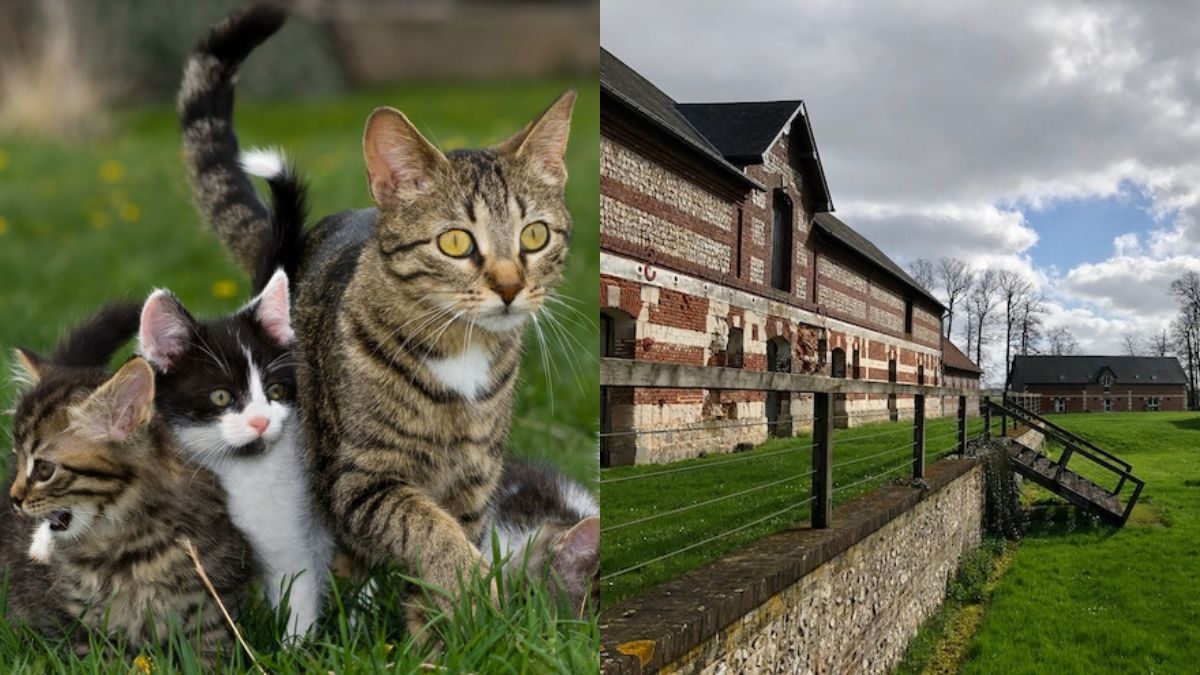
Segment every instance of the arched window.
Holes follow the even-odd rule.
[[[774,216],[772,232],[772,243],[771,284],[773,288],[790,292],[792,283],[793,235],[793,214],[792,201],[785,191],[781,189],[774,192]]]
[[[844,349],[840,348],[836,348],[832,351],[831,360],[831,376],[837,378],[846,378],[846,354]]]

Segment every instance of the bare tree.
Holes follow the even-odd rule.
[[[997,283],[1004,307],[1005,317],[1005,386],[1007,386],[1011,372],[1012,350],[1017,332],[1021,306],[1026,296],[1032,294],[1032,284],[1016,273],[1008,270],[1004,270],[997,274]]]
[[[1122,349],[1124,354],[1130,356],[1139,356],[1142,352],[1142,341],[1138,335],[1132,331],[1126,331],[1122,333]]]
[[[936,284],[936,271],[933,263],[923,258],[919,258],[912,261],[908,267],[908,271],[911,277],[922,287],[931,293],[933,292]]]
[[[1150,354],[1153,356],[1164,357],[1169,355],[1172,350],[1171,341],[1168,331],[1165,329],[1150,337],[1149,344]]]
[[[951,337],[955,307],[969,292],[974,281],[975,273],[964,261],[956,258],[943,257],[938,262],[936,273],[946,299],[947,315],[945,326],[945,337]],[[970,347],[970,340],[968,336],[968,354]]]
[[[967,298],[967,306],[969,319],[974,325],[975,347],[975,363],[982,365],[982,347],[988,341],[986,332],[993,317],[993,312],[1000,301],[999,292],[999,276],[994,270],[986,270],[978,276]]]
[[[1051,355],[1069,356],[1077,354],[1079,350],[1078,342],[1072,332],[1064,326],[1060,326],[1051,330],[1047,334],[1048,348]]]
[[[1044,299],[1040,294],[1029,293],[1023,299],[1019,306],[1018,330],[1019,328],[1018,355],[1027,355],[1037,352],[1037,345],[1043,337],[1043,324],[1041,315],[1045,313]]]
[[[1172,331],[1175,335],[1178,351],[1185,356],[1189,388],[1188,406],[1193,408],[1196,403],[1196,394],[1198,377],[1197,368],[1200,364],[1200,274],[1190,271],[1171,283],[1170,293],[1178,299],[1181,305],[1180,316],[1172,323]]]

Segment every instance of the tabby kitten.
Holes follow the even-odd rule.
[[[227,623],[202,582],[180,540],[191,540],[220,598],[235,612],[243,599],[252,573],[245,542],[225,512],[223,492],[211,475],[183,463],[166,428],[154,414],[154,372],[145,360],[134,357],[112,376],[92,363],[83,368],[77,360],[43,360],[30,352],[17,351],[17,363],[31,387],[19,398],[13,424],[16,476],[9,492],[15,508],[22,514],[49,523],[47,597],[59,599],[64,615],[79,619],[84,625],[127,640],[134,647],[164,641],[172,621],[199,638],[200,653],[210,656],[230,645],[231,635]]]
[[[319,618],[333,549],[332,539],[316,515],[305,469],[299,415],[295,400],[295,370],[290,349],[294,337],[290,321],[288,278],[281,269],[268,276],[269,259],[256,272],[258,295],[235,314],[206,321],[195,320],[177,298],[165,290],[155,291],[145,303],[141,316],[139,351],[157,370],[157,408],[184,452],[191,458],[215,473],[228,494],[229,515],[251,542],[263,574],[263,583],[273,607],[279,608],[287,591],[287,638],[305,635]],[[249,161],[262,169],[262,161],[269,161],[275,233],[298,232],[305,219],[305,187],[279,157],[260,156]]]
[[[600,522],[598,505],[594,497],[581,485],[549,466],[510,458],[505,465],[489,525],[485,530],[481,546],[486,556],[494,544],[502,557],[508,560],[504,570],[506,578],[522,573],[536,581],[548,580],[553,594],[567,600],[578,619],[598,608]]]
[[[485,565],[476,545],[491,498],[498,484],[510,420],[524,324],[539,309],[562,274],[571,222],[563,194],[567,174],[564,158],[575,92],[567,92],[517,135],[492,148],[441,153],[399,111],[381,107],[368,118],[363,143],[370,191],[378,208],[334,214],[303,233],[300,244],[279,258],[295,284],[294,324],[299,361],[298,384],[311,475],[319,503],[340,543],[366,562],[397,561],[430,583],[457,595],[460,576]],[[269,6],[257,6],[217,25],[189,60],[179,101],[186,157],[202,212],[225,244],[245,267],[253,266],[270,229],[257,198],[235,160],[237,144],[232,128],[233,75],[249,51],[277,29],[285,15]],[[423,621],[421,611],[410,612],[411,627]]]

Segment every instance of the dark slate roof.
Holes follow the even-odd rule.
[[[1015,390],[1038,384],[1082,384],[1096,383],[1105,369],[1111,371],[1117,384],[1150,384],[1183,385],[1187,382],[1185,372],[1176,357],[1088,356],[1016,356],[1013,363],[1010,387]]]
[[[816,211],[833,211],[827,184],[804,103],[799,100],[766,102],[696,103],[678,104],[677,107],[687,120],[732,163],[741,166],[764,163],[766,153],[786,129],[795,128],[793,152],[810,187],[815,190]],[[794,125],[795,120],[802,124]]]
[[[605,49],[601,48],[601,89],[642,117],[665,131],[707,159],[721,171],[748,186],[763,190],[763,186],[743,173],[741,169],[728,162],[718,150],[680,113],[674,100]]]
[[[827,213],[818,213],[813,220],[816,228],[865,258],[938,308],[944,310],[945,306],[918,283],[905,271],[868,240],[831,214]]]
[[[975,373],[982,374],[983,370],[977,365],[951,341],[947,339],[943,341],[943,364],[946,369],[950,369]]]

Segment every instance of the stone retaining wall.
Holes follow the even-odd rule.
[[[980,545],[984,493],[982,467],[974,460],[946,460],[928,467],[926,491],[906,485],[888,486],[837,508],[829,530],[800,528],[775,535],[626,602],[604,609],[601,615],[602,667],[605,674],[662,672],[681,673],[885,673],[898,662],[919,626],[942,602],[947,578],[956,568],[962,554]]]

